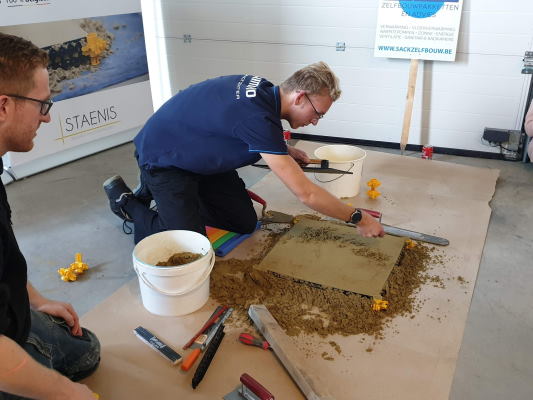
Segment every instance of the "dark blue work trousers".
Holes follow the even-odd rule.
[[[176,168],[167,168],[163,169],[141,170],[141,182],[150,190],[157,207],[157,211],[150,209],[134,199],[128,201],[124,208],[134,221],[134,239],[135,243],[152,234],[168,230],[190,230],[206,235],[206,225],[238,233],[250,233],[255,230],[257,222],[257,216],[243,182],[235,171],[212,175],[203,175]]]

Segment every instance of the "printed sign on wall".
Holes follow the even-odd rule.
[[[463,0],[379,0],[379,4],[374,55],[380,57],[449,61],[454,61],[455,59]]]
[[[131,139],[153,111],[151,99],[142,17],[139,2],[116,0],[111,7],[105,0],[91,1],[92,7],[83,18],[67,19],[68,16],[79,16],[80,10],[73,2],[65,3],[61,0],[41,1],[13,0],[0,0],[0,6],[3,10],[0,16],[0,32],[19,36],[31,41],[48,52],[51,98],[55,103],[50,112],[51,123],[42,124],[37,133],[34,149],[27,153],[8,153],[7,164],[12,168],[25,163],[77,147],[76,154],[80,154],[79,146],[91,142],[84,155],[104,149],[93,144],[106,137],[106,146],[119,144]],[[10,25],[11,21],[20,21],[20,16],[26,16],[29,23]],[[61,5],[61,19],[52,11]],[[40,16],[31,17],[37,8]],[[54,159],[44,168],[54,166]],[[115,13],[121,8],[127,13]],[[108,11],[113,14],[94,14]],[[46,21],[46,15],[55,18]],[[11,13],[12,18],[7,18],[7,13]]]

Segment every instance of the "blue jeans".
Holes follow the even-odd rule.
[[[56,371],[74,381],[80,380],[92,374],[99,365],[100,357],[100,343],[94,334],[87,329],[82,328],[83,333],[80,337],[71,335],[69,327],[64,320],[38,311],[31,310],[31,327],[28,339],[23,347],[30,356],[41,364]],[[0,400],[21,400],[25,398],[0,392]]]

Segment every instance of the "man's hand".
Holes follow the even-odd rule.
[[[70,386],[71,391],[65,399],[72,400],[94,400],[99,397],[89,389],[86,385],[73,382]]]
[[[291,146],[287,146],[288,152],[291,157],[299,164],[302,165],[306,165],[309,163],[310,159],[304,150],[296,149],[297,148]]]
[[[57,317],[63,318],[67,324],[71,329],[71,333],[76,336],[82,336],[82,330],[79,323],[79,317],[70,304],[51,300],[43,296],[33,287],[28,280],[27,285],[28,295],[31,307],[36,310]]]
[[[365,237],[383,237],[385,234],[383,227],[380,222],[373,217],[369,214],[361,210],[362,216],[362,220],[355,226],[360,234]]]
[[[67,324],[71,329],[71,333],[76,336],[82,336],[82,330],[79,322],[79,318],[77,314],[73,308],[71,304],[63,302],[56,301],[45,299],[45,301],[37,307],[35,309],[38,311],[57,317],[64,319]]]

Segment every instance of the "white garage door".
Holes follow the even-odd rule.
[[[155,79],[161,80],[155,104],[193,83],[220,75],[246,73],[262,76],[277,84],[301,66],[321,60],[327,62],[340,78],[343,95],[317,127],[301,128],[298,133],[398,143],[400,139],[410,60],[375,58],[373,54],[378,1],[366,0],[261,0],[200,0],[192,1],[170,0],[145,0],[143,5],[149,50],[154,52],[150,66],[152,86],[156,86]],[[494,0],[464,0],[457,57],[455,62],[420,62],[409,143],[478,151],[496,151],[480,142],[484,127],[520,129],[530,76],[521,74],[523,53],[533,49],[533,2],[529,0],[498,1]],[[336,51],[336,42],[345,42],[345,51]],[[147,11],[154,15],[149,21]],[[168,80],[164,75],[168,67]]]

